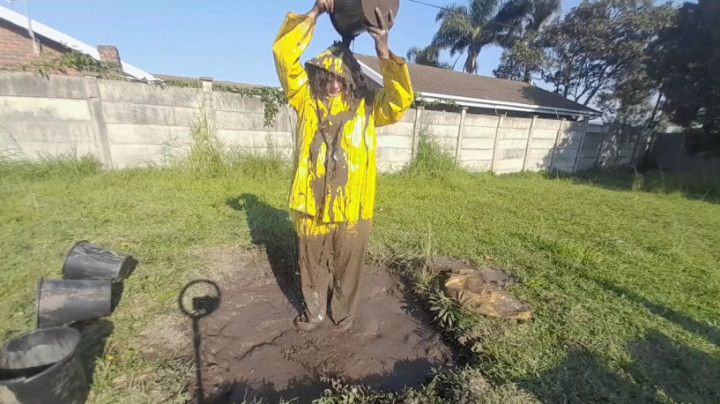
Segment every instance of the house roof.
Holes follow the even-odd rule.
[[[584,116],[594,116],[599,112],[558,95],[527,83],[476,75],[428,66],[409,63],[408,67],[416,94],[416,98],[428,101],[450,101],[462,106],[563,115]],[[378,83],[382,83],[379,61],[376,57],[364,55],[355,55],[360,63],[364,73]]]
[[[32,19],[32,27],[35,34],[46,38],[62,45],[68,48],[88,55],[97,60],[101,60],[98,50],[94,47],[58,31]],[[28,18],[10,9],[0,6],[0,18],[26,30],[28,29]],[[156,80],[153,75],[128,63],[121,61],[123,71],[127,74],[137,79]]]

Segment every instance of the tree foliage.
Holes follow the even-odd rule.
[[[528,4],[535,0],[509,0],[501,4],[501,0],[469,0],[467,5],[452,5],[439,11],[436,18],[440,26],[434,37],[430,46],[425,49],[449,50],[451,56],[464,52],[467,56],[463,68],[466,73],[477,73],[477,59],[483,47],[492,43],[500,43],[503,37],[507,36],[523,18],[528,10]]]
[[[537,32],[550,17],[559,11],[560,0],[469,0],[467,5],[454,4],[438,12],[436,20],[441,24],[430,45],[425,48],[411,48],[407,55],[411,59],[417,59],[417,63],[450,68],[450,66],[439,62],[439,50],[448,50],[451,56],[466,53],[466,58],[463,69],[467,73],[477,73],[477,59],[483,47],[490,44],[495,44],[507,48],[517,47],[519,53],[522,46],[521,42],[527,39],[533,32]],[[521,79],[528,79],[532,69],[522,69]]]
[[[645,74],[647,61],[645,50],[649,42],[656,37],[657,33],[671,23],[672,9],[668,6],[654,7],[652,0],[608,0],[586,1],[568,14],[562,22],[550,28],[544,42],[548,46],[549,68],[542,74],[545,81],[555,86],[556,91],[585,105],[595,101],[595,97],[604,98],[607,104],[614,93],[622,104],[635,105],[650,95],[653,85]]]
[[[605,117],[628,123],[637,123],[647,119],[652,113],[659,83],[647,75],[647,65],[652,63],[646,51],[649,43],[657,37],[659,32],[672,24],[675,9],[670,4],[655,6],[652,0],[584,0],[580,5],[573,9],[562,19],[558,19],[551,24],[532,27],[514,43],[503,56],[500,67],[495,71],[496,76],[519,80],[527,80],[533,75],[549,84],[558,94],[587,106],[593,106],[603,111]]]
[[[494,72],[496,77],[520,81],[532,82],[532,72],[541,70],[546,60],[540,41],[541,30],[545,27],[560,10],[560,0],[528,0],[523,5],[524,15],[514,26],[499,37],[498,43],[505,48],[499,66]]]
[[[661,83],[660,88],[666,99],[663,108],[669,115],[672,121],[687,128],[693,128],[717,139],[720,134],[720,2],[716,0],[699,0],[697,4],[685,3],[678,12],[674,24],[660,33],[659,37],[648,50],[648,54],[654,63],[648,64],[648,73],[655,80]]]
[[[547,59],[543,49],[538,42],[539,37],[538,33],[528,33],[526,36],[520,39],[504,51],[501,57],[500,64],[493,72],[496,77],[501,78],[518,81],[523,81],[529,83],[533,82],[533,72],[540,72],[547,63]]]

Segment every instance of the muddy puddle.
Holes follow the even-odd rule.
[[[192,389],[196,395],[202,394],[205,402],[217,403],[238,402],[261,398],[270,403],[296,398],[301,403],[317,398],[329,385],[326,378],[340,378],[345,382],[362,384],[373,388],[393,391],[422,384],[432,373],[432,369],[452,363],[453,354],[430,325],[428,316],[406,297],[405,286],[387,271],[378,267],[368,267],[362,282],[362,296],[358,306],[357,318],[352,328],[344,333],[338,333],[328,319],[317,331],[305,332],[296,330],[292,322],[302,301],[295,285],[296,276],[291,271],[270,263],[262,254],[251,256],[237,249],[226,249],[216,255],[215,265],[234,267],[232,271],[222,268],[217,268],[226,275],[216,282],[221,294],[213,313],[198,321],[202,386],[200,390],[194,381]]]

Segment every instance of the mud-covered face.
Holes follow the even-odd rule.
[[[342,94],[345,90],[345,82],[339,77],[332,74],[326,85],[326,93],[329,98],[333,98]]]
[[[330,99],[347,93],[347,83],[344,78],[328,71],[314,66],[308,66],[308,72],[311,86],[313,90],[313,94],[320,99]]]

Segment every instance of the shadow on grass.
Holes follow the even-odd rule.
[[[227,199],[226,205],[238,211],[244,212],[247,216],[247,221],[250,231],[252,242],[256,245],[264,248],[268,257],[271,268],[278,284],[283,293],[299,314],[303,309],[303,301],[300,287],[298,263],[298,243],[296,234],[287,211],[275,208],[266,203],[253,194],[243,194],[239,197]]]
[[[77,351],[83,365],[88,384],[92,386],[94,381],[95,371],[98,362],[103,358],[108,339],[112,334],[114,330],[114,325],[112,321],[105,318],[100,319],[78,322],[71,326],[79,331],[81,338]],[[124,292],[124,282],[112,283],[111,290],[111,314],[115,311],[120,303]],[[129,263],[130,267],[126,276],[130,276],[138,264],[138,261],[131,257]],[[87,161],[82,164],[89,164]]]
[[[531,392],[542,402],[556,403],[619,402],[633,403],[638,402],[652,402],[654,394],[648,387],[644,389],[639,385],[634,384],[632,380],[622,377],[607,367],[591,352],[583,348],[576,348],[569,351],[565,360],[561,365],[546,372],[534,379],[520,383],[522,387]]]
[[[536,379],[520,383],[544,402],[665,402],[668,398],[675,402],[712,403],[720,402],[720,360],[705,352],[680,344],[657,330],[650,330],[643,339],[627,343],[627,350],[633,361],[622,370],[615,371],[607,367],[599,356],[583,348],[572,349],[563,364],[541,375]],[[584,277],[624,300],[641,305],[654,314],[664,318],[720,347],[720,330],[700,322],[687,315],[653,302],[617,285],[585,275]]]
[[[674,402],[713,403],[720,402],[720,361],[701,351],[677,343],[658,331],[653,329],[645,338],[628,344],[627,348],[632,358],[632,362],[626,370],[625,376],[608,368],[598,356],[583,348],[577,348],[570,351],[562,364],[534,379],[520,383],[522,387],[533,393],[543,402],[571,402],[575,403],[596,402],[666,402],[661,397],[668,397]]]
[[[107,342],[107,340],[112,334],[114,330],[114,324],[108,319],[95,320],[77,323],[73,325],[81,335],[80,345],[78,347],[78,353],[83,365],[88,384],[92,387],[94,380],[95,369],[99,360],[102,360]]]
[[[710,357],[707,353],[677,343],[658,331],[653,330],[642,340],[629,344],[628,349],[634,361],[629,371],[633,378],[639,381],[649,382],[662,391],[675,402],[698,403],[720,403],[720,359]]]
[[[719,347],[720,347],[720,330],[712,326],[700,322],[685,314],[659,304],[654,303],[643,297],[626,289],[602,280],[594,279],[587,277],[592,281],[621,298],[643,306],[652,313],[676,324],[683,328],[687,331],[700,336]]]
[[[680,193],[688,199],[697,200],[713,203],[720,203],[720,182],[716,178],[691,176],[672,173],[666,173],[659,171],[636,171],[630,168],[617,168],[619,169],[590,170],[574,173],[553,172],[546,174],[547,178],[553,179],[558,178],[570,180],[574,183],[601,187],[612,190],[629,191],[639,191],[651,193]]]

